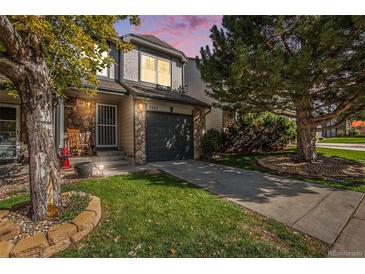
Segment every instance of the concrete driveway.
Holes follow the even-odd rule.
[[[154,163],[150,165],[208,190],[240,205],[255,211],[323,241],[331,245],[332,256],[339,256],[343,255],[352,257],[365,256],[365,209],[364,194],[357,192],[340,190],[316,184],[308,183],[267,174],[198,161],[188,160],[190,161],[175,161]]]

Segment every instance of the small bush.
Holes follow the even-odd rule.
[[[270,113],[264,113],[262,114],[251,114],[245,115],[238,121],[237,125],[233,125],[227,129],[223,135],[223,147],[226,152],[241,152],[276,151],[281,150],[296,138],[296,126],[295,121]]]
[[[210,157],[214,154],[220,151],[221,146],[222,134],[218,131],[215,129],[209,129],[203,136],[201,140],[201,145],[202,151],[205,157]]]
[[[358,127],[351,127],[349,134],[351,136],[359,136],[360,134],[360,128]]]
[[[81,194],[76,193],[78,194],[72,194],[69,199],[68,205],[59,213],[59,218],[63,221],[69,221],[71,220],[79,214],[84,211],[87,206],[90,199],[89,195]]]

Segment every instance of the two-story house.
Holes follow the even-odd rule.
[[[79,132],[80,136],[79,150],[81,155],[106,155],[100,152],[108,151],[107,156],[114,155],[117,161],[122,153],[130,161],[141,163],[155,161],[198,158],[200,154],[200,139],[203,133],[205,125],[205,116],[210,110],[210,104],[186,94],[185,67],[189,60],[182,52],[153,36],[130,34],[124,37],[124,41],[129,41],[136,45],[134,49],[128,52],[119,51],[112,44],[110,54],[114,58],[115,63],[98,74],[100,82],[96,96],[89,96],[72,87],[65,92],[65,99],[60,101],[55,110],[55,134],[57,147],[61,148],[65,145],[70,145],[71,132]],[[8,96],[6,92],[1,92],[0,107],[0,159],[18,158],[21,142],[26,142],[22,112],[19,99]]]

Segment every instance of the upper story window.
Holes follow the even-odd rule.
[[[142,54],[141,57],[141,81],[147,82],[164,86],[171,86],[171,70],[170,65],[171,67],[170,61],[165,60],[147,55]]]
[[[110,65],[106,67],[102,70],[97,72],[97,75],[105,77],[112,79],[114,79],[114,64],[110,64]],[[103,59],[107,57],[108,57],[108,52],[102,52],[102,54],[101,55]]]

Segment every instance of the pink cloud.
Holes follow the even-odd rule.
[[[200,47],[211,43],[209,36],[209,30],[214,25],[221,26],[222,15],[210,16],[200,16],[184,15],[182,16],[141,16],[141,25],[137,27],[132,28],[132,32],[153,35],[165,41],[174,47],[181,50],[186,54],[193,57],[199,54]]]

